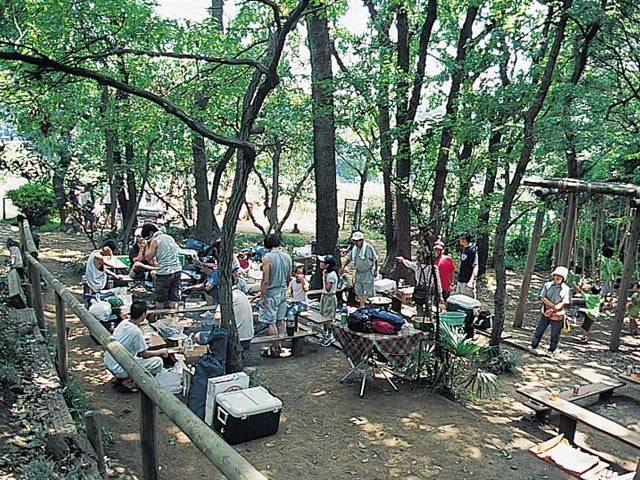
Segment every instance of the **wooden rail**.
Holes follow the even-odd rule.
[[[62,381],[66,381],[69,370],[65,315],[64,310],[65,304],[80,319],[94,337],[114,358],[135,382],[141,391],[141,441],[143,476],[144,480],[156,480],[158,476],[156,456],[156,420],[155,407],[159,408],[187,435],[196,446],[220,471],[227,478],[234,480],[266,480],[265,476],[257,470],[180,401],[162,387],[134,358],[120,343],[116,341],[100,323],[69,290],[46,269],[37,259],[37,252],[28,223],[25,219],[19,220],[21,245],[32,285],[29,293],[37,316],[40,328],[44,330],[43,306],[40,285],[41,277],[55,292],[56,316],[58,347],[58,371]]]

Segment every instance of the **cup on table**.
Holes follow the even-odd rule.
[[[557,388],[551,388],[550,391],[550,400],[553,401],[557,400],[560,392],[561,391]]]

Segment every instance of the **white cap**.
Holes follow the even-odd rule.
[[[562,277],[565,282],[566,280],[568,275],[568,271],[567,267],[561,266],[557,266],[552,273],[552,276],[557,275]]]
[[[359,231],[354,231],[351,237],[351,239],[354,241],[363,240],[364,238],[364,237],[363,233]]]
[[[134,235],[134,236],[139,237],[137,236],[141,236],[142,232],[142,228],[140,227],[139,227],[135,230]]]

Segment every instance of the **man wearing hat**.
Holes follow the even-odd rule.
[[[548,326],[551,325],[550,344],[548,352],[552,355],[557,348],[565,314],[565,307],[569,305],[571,300],[570,293],[570,289],[565,283],[568,273],[568,269],[563,266],[557,266],[552,273],[552,281],[546,282],[541,290],[540,297],[542,304],[542,309],[538,319],[538,323],[534,332],[529,350],[537,354],[537,348]]]
[[[451,257],[444,253],[444,242],[441,240],[437,240],[434,244],[433,249],[436,256],[434,261],[439,273],[442,292],[444,300],[448,298],[452,290],[455,286],[455,273],[456,267]]]
[[[364,307],[366,299],[375,295],[374,280],[377,275],[378,269],[378,256],[373,246],[365,242],[363,233],[359,231],[355,231],[350,239],[354,242],[354,246],[349,253],[346,261],[341,270],[341,275],[349,263],[353,262],[355,267],[355,271],[354,290],[359,299],[360,307]]]
[[[134,237],[134,243],[129,250],[128,255],[131,267],[130,272],[130,277],[135,280],[144,280],[149,273],[151,280],[155,281],[155,275],[156,267],[150,265],[144,258],[147,242],[142,236],[142,228],[140,227],[135,230]]]

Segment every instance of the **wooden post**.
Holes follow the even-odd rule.
[[[531,240],[525,267],[522,278],[521,291],[513,323],[513,327],[518,328],[522,327],[524,318],[524,314],[531,282],[531,278],[535,263],[535,258],[541,235],[547,204],[543,203],[538,208],[531,236]]]
[[[68,381],[68,355],[66,327],[65,305],[64,301],[58,292],[55,292],[55,308],[57,332],[57,345],[58,375],[63,385],[67,385]]]
[[[100,416],[97,411],[87,411],[84,416],[85,418],[87,437],[95,452],[99,471],[103,474],[106,472],[106,467],[104,457],[104,452],[102,440],[102,433]]]
[[[638,458],[638,461],[634,477],[633,476],[633,480],[640,480],[640,458]]]
[[[140,404],[141,408],[141,447],[142,453],[143,475],[143,480],[157,480],[156,441],[156,412],[155,405],[151,399],[143,392],[141,392],[141,400]]]
[[[33,290],[30,282],[25,282],[21,284],[26,298],[28,308],[33,308],[34,303],[33,302]]]
[[[636,255],[638,248],[638,242],[640,238],[640,200],[633,200],[632,205],[635,209],[634,215],[630,231],[627,247],[625,252],[623,273],[618,295],[615,317],[612,328],[609,346],[609,350],[613,352],[617,351],[620,343],[620,337],[626,312],[627,297],[629,289],[631,285],[636,259]]]
[[[38,325],[41,331],[46,331],[46,326],[44,320],[44,312],[42,295],[41,284],[41,278],[40,273],[33,263],[29,263],[29,276],[32,289],[33,303],[36,316],[38,321]]]

